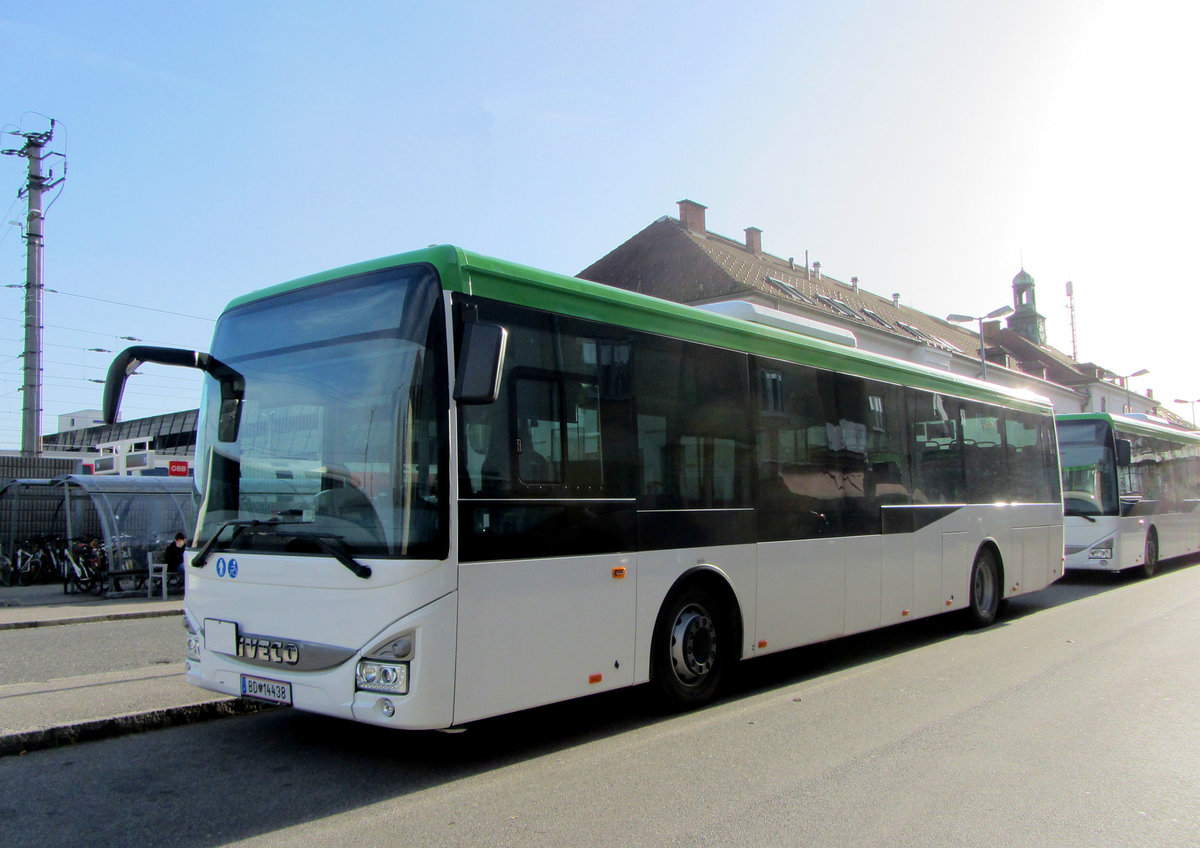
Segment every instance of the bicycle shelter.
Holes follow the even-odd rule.
[[[195,510],[192,498],[193,488],[192,479],[150,476],[66,475],[52,481],[62,492],[67,539],[98,538],[104,546],[110,573],[133,572],[145,574],[148,553],[165,547],[179,530],[190,534],[195,522]]]
[[[6,481],[0,488],[0,552],[11,559],[15,558],[16,545],[30,539],[42,538],[62,533],[62,493],[55,486],[55,480],[48,478],[19,478]]]

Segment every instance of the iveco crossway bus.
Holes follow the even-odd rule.
[[[1076,414],[1057,417],[1064,491],[1066,568],[1079,570],[1132,571],[1142,576],[1153,576],[1161,559],[1200,551],[1200,433],[1184,431],[1162,424],[1131,417],[1108,414]]]
[[[859,351],[851,334],[742,302],[707,311],[511,264],[442,245],[310,276],[235,299],[219,317],[209,353],[134,346],[117,357],[110,371],[105,414],[114,416],[125,378],[142,362],[184,365],[205,372],[196,457],[197,528],[186,559],[187,680],[201,687],[395,728],[447,728],[498,714],[648,681],[673,706],[707,702],[736,661],[952,610],[978,625],[990,624],[1002,599],[1043,588],[1062,574],[1062,513],[1053,410],[1042,398]]]

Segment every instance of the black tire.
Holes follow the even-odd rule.
[[[987,627],[994,623],[999,609],[1002,590],[1000,570],[995,554],[991,548],[985,547],[979,550],[974,561],[970,578],[968,611],[971,623],[978,628]]]
[[[36,582],[41,575],[42,565],[40,558],[36,557],[32,557],[25,562],[25,568],[17,572],[19,586],[29,586]]]
[[[72,584],[72,588],[75,593],[85,594],[91,592],[95,583],[94,576],[89,573],[85,572],[81,575],[76,573],[72,570],[68,578]]]
[[[729,610],[723,601],[700,585],[693,583],[684,586],[669,595],[660,611],[653,637],[651,660],[651,679],[664,705],[672,709],[687,709],[700,706],[712,700],[730,662],[735,645]]]
[[[1140,568],[1139,575],[1144,578],[1148,578],[1154,576],[1157,571],[1159,560],[1159,552],[1157,534],[1156,529],[1152,527],[1147,533],[1145,544],[1145,554],[1143,563]]]

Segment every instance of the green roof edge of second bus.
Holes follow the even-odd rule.
[[[1106,412],[1093,412],[1089,413],[1073,413],[1056,415],[1056,419],[1067,421],[1104,421],[1126,430],[1131,430],[1143,435],[1154,437],[1165,437],[1200,445],[1200,432],[1183,430],[1166,425]]]
[[[344,277],[411,263],[425,262],[438,269],[444,290],[484,297],[698,342],[811,366],[851,371],[867,378],[984,401],[998,402],[1032,411],[1046,411],[1052,406],[1046,398],[1031,392],[998,385],[759,324],[754,324],[659,298],[475,253],[450,245],[433,245],[425,248],[343,266],[256,291],[232,300],[225,310],[271,296]]]

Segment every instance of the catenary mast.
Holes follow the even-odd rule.
[[[55,123],[52,118],[50,129],[44,132],[12,132],[26,141],[21,148],[0,151],[4,154],[25,157],[28,163],[28,179],[18,196],[28,198],[28,212],[24,234],[27,250],[26,268],[23,367],[23,405],[21,451],[23,456],[37,456],[41,455],[42,335],[44,225],[43,194],[63,181],[64,177],[54,180],[52,170],[43,174],[43,160],[55,154],[42,152],[53,136]]]

